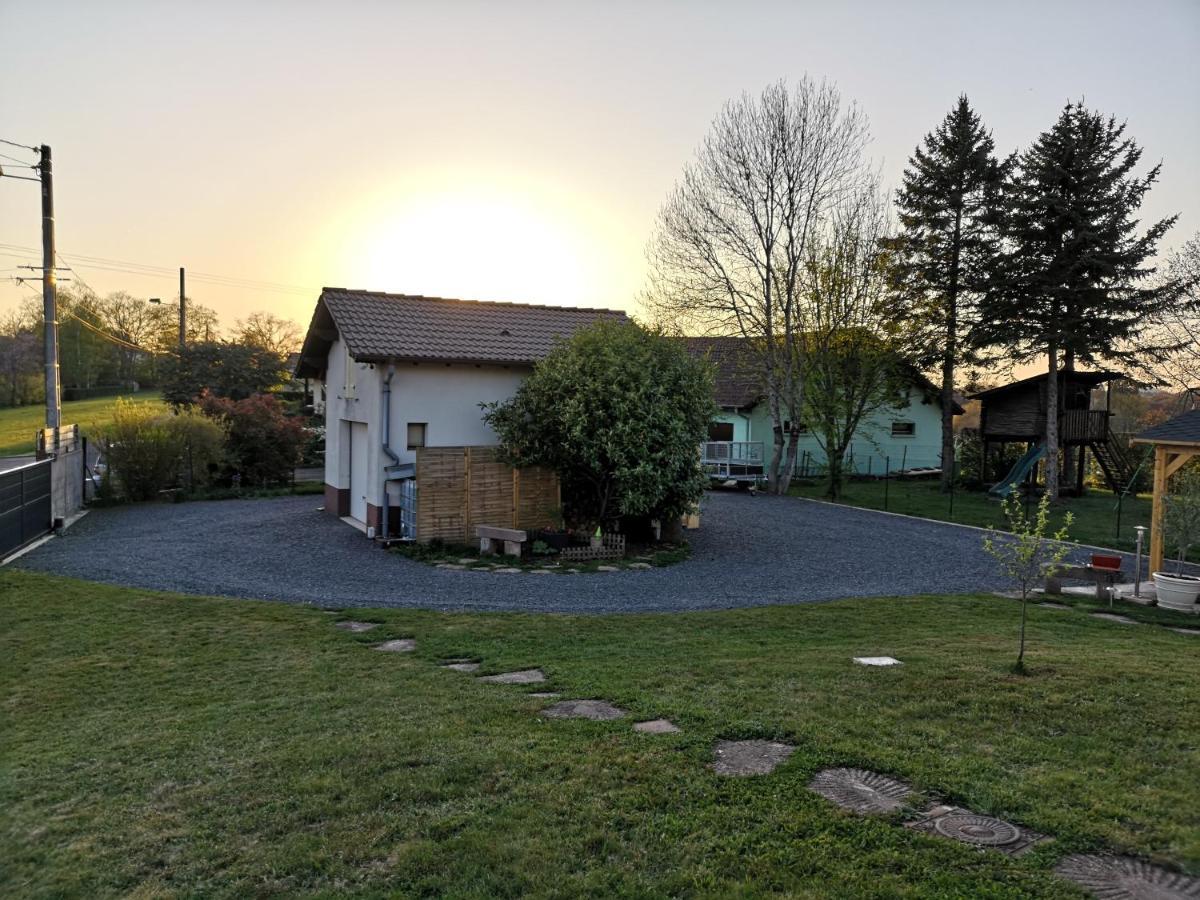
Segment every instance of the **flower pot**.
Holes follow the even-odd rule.
[[[1197,600],[1200,595],[1200,577],[1160,572],[1153,572],[1152,576],[1155,586],[1159,606],[1166,609],[1194,613],[1198,612]]]

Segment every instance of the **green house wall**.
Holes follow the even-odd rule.
[[[941,467],[941,410],[937,399],[926,401],[926,392],[914,387],[910,392],[907,405],[882,408],[865,417],[856,432],[845,458],[847,470],[859,474],[882,474],[886,468],[893,472],[903,469]],[[733,441],[763,441],[765,455],[769,458],[773,438],[770,417],[765,403],[761,403],[747,411],[722,410],[715,420],[733,424]],[[811,430],[800,437],[798,464],[806,460],[810,474],[825,467],[825,455]],[[892,435],[892,422],[913,422],[914,434],[908,437]]]

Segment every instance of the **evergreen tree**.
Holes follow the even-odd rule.
[[[994,141],[963,94],[936,130],[926,136],[909,161],[896,201],[902,230],[893,243],[896,282],[920,339],[916,343],[922,350],[917,361],[922,368],[936,366],[941,370],[942,444],[942,489],[949,492],[953,478],[955,452],[953,418],[956,365],[961,361],[971,361],[973,331],[978,302],[997,256],[996,211],[1005,168],[994,157]]]
[[[1139,234],[1137,212],[1161,169],[1156,164],[1143,178],[1133,174],[1143,152],[1133,140],[1124,136],[1126,126],[1078,104],[1067,104],[1055,124],[1019,156],[1014,173],[1004,188],[1002,229],[1007,253],[981,308],[981,340],[1007,349],[1020,361],[1043,356],[1047,362],[1046,491],[1055,500],[1059,489],[1059,374],[1064,364],[1109,362],[1139,369],[1170,348],[1139,340],[1160,314],[1179,297],[1179,283],[1151,279],[1155,269],[1149,265],[1159,241],[1178,217],[1163,219]]]

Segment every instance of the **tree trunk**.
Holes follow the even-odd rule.
[[[836,500],[840,498],[841,494],[842,480],[844,476],[844,468],[843,464],[844,448],[836,452],[827,453],[828,481],[826,496],[828,500]]]
[[[950,493],[953,489],[955,454],[953,422],[954,380],[957,352],[957,297],[959,289],[959,279],[962,211],[960,202],[955,214],[949,294],[946,300],[946,326],[942,373],[941,397],[942,413],[942,445],[940,486],[943,493]]]
[[[1052,503],[1059,498],[1059,454],[1058,411],[1059,402],[1057,345],[1052,343],[1048,349],[1047,358],[1047,370],[1048,374],[1046,392],[1047,411],[1046,418],[1045,491]]]
[[[1063,456],[1063,483],[1069,491],[1076,485],[1077,475],[1082,474],[1079,470],[1082,465],[1082,445],[1077,450],[1069,447],[1065,449]],[[1068,349],[1064,353],[1062,371],[1067,373],[1075,370],[1074,352]]]
[[[799,432],[794,422],[790,422],[787,445],[779,477],[779,489],[776,493],[782,495],[786,495],[789,489],[791,480],[795,472],[798,453]]]
[[[782,473],[784,457],[784,433],[781,422],[776,419],[772,424],[773,438],[773,447],[768,476],[768,493],[779,495],[787,488],[782,483]]]
[[[1027,592],[1023,590],[1021,605],[1021,615],[1019,645],[1019,651],[1017,663],[1017,670],[1022,671],[1024,667],[1023,660],[1025,649],[1026,623],[1027,603]]]

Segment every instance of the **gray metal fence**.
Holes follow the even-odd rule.
[[[0,558],[3,558],[51,530],[53,517],[52,508],[52,483],[51,460],[42,460],[28,463],[0,472]]]

